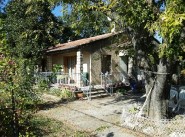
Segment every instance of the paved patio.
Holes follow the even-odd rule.
[[[89,131],[99,137],[127,137],[146,136],[142,134],[126,128],[121,127],[121,123],[120,123],[122,111],[123,107],[128,109],[132,107],[135,103],[140,103],[144,100],[140,98],[141,94],[130,94],[128,95],[120,95],[103,98],[91,100],[92,101],[84,100],[78,100],[71,102],[60,103],[56,106],[58,107],[53,107],[41,110],[37,114],[40,115],[55,119],[63,122],[74,127],[78,130]],[[60,102],[60,98],[54,97],[46,94],[44,98],[46,98],[52,102]]]

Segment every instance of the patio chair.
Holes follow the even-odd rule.
[[[185,86],[180,86],[182,87],[179,87],[180,92],[181,90],[185,90]]]
[[[178,103],[178,107],[177,111],[181,110],[179,109],[181,108],[185,109],[185,89],[181,88],[179,95],[179,99],[177,105]]]
[[[170,96],[169,103],[169,107],[173,108],[174,111],[177,106],[176,105],[178,101],[178,91],[172,88],[170,91]]]
[[[61,84],[64,83],[62,84],[68,83],[68,75],[59,75],[55,76],[57,77],[57,84]]]

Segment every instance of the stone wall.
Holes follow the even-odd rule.
[[[102,64],[101,59],[102,55],[111,55],[111,69],[110,73],[112,74],[111,79],[115,82],[120,80],[122,76],[120,76],[120,73],[127,75],[127,68],[126,69],[125,68],[126,72],[121,68],[120,63],[120,59],[121,59],[116,52],[117,47],[117,43],[115,43],[114,39],[108,38],[109,39],[102,40],[95,42],[90,45],[87,46],[86,50],[90,52],[91,54],[91,69],[90,67],[91,73],[91,82],[94,84],[100,84],[101,82],[101,75],[100,77]],[[127,63],[128,62],[124,63],[127,64]]]

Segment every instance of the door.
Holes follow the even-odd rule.
[[[101,72],[105,74],[106,72],[110,73],[111,71],[111,55],[102,55],[101,60]]]
[[[68,73],[71,79],[72,77],[73,81],[75,79],[76,67],[76,56],[68,56],[64,57],[64,73]]]

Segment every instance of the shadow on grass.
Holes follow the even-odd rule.
[[[48,135],[58,131],[59,130],[58,127],[59,129],[58,125],[64,124],[59,122],[58,122],[50,120],[51,119],[40,117],[35,117],[33,118],[32,118],[29,124],[29,133],[34,136],[38,136],[40,137]]]
[[[88,132],[82,131],[77,131],[74,129],[70,127],[69,127],[63,123],[62,122],[40,116],[34,116],[31,120],[30,119],[29,126],[26,127],[29,127],[27,134],[28,136],[41,137],[66,137],[70,136],[77,137],[95,137],[95,136]]]
[[[72,102],[66,99],[61,99],[61,100],[54,102],[55,101],[50,101],[37,104],[37,109],[40,110],[46,110],[51,108],[55,108],[58,107],[63,104],[67,104],[68,102]]]

